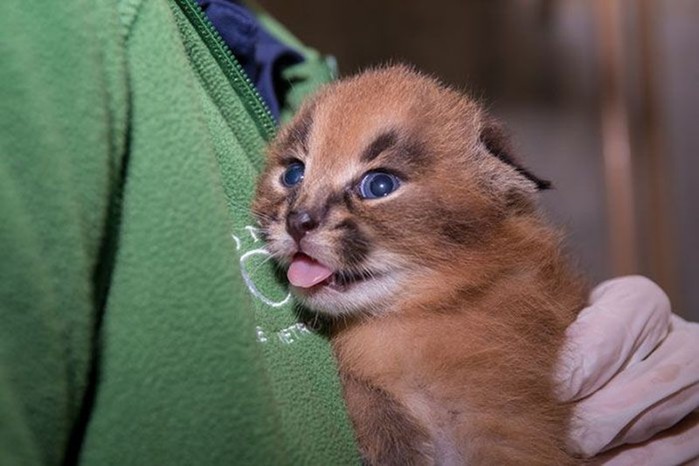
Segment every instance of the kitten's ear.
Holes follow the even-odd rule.
[[[480,131],[479,140],[488,153],[509,166],[513,169],[509,172],[520,180],[509,180],[509,184],[514,184],[522,188],[526,191],[533,192],[552,188],[552,182],[541,179],[525,168],[514,154],[508,135],[504,128],[497,122],[491,119],[487,119],[484,123]],[[502,179],[503,183],[508,180]]]

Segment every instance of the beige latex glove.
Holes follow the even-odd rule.
[[[699,465],[699,324],[687,322],[672,313],[668,298],[656,284],[644,277],[630,276],[607,281],[596,287],[591,294],[589,307],[585,308],[567,331],[567,340],[557,373],[560,398],[565,401],[577,401],[571,435],[570,448],[586,457],[594,457],[593,464],[612,465],[647,465],[668,466],[686,463]]]

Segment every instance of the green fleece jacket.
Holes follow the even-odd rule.
[[[248,209],[265,144],[275,127],[261,102],[191,0],[64,0],[58,1],[12,0],[3,3],[0,19],[0,254],[0,464],[35,465],[43,464],[132,465],[296,464],[331,465],[356,463],[356,449],[343,403],[328,341],[297,321],[286,287],[279,282],[256,234]],[[304,48],[308,62],[288,71],[288,78],[297,84],[288,97],[284,115],[290,115],[306,93],[331,76],[318,55]],[[265,18],[278,35],[291,42],[293,38]]]

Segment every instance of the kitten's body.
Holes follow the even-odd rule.
[[[539,217],[533,193],[546,184],[515,164],[498,130],[475,103],[429,79],[402,67],[369,72],[330,86],[303,107],[294,121],[282,131],[270,151],[269,162],[260,182],[255,204],[270,250],[282,264],[291,264],[289,274],[295,293],[308,307],[333,317],[332,340],[338,361],[348,407],[363,454],[370,464],[566,464],[575,461],[564,452],[571,407],[555,402],[552,374],[566,328],[584,303],[583,286],[570,271],[560,251],[558,235]],[[382,198],[366,198],[366,176],[373,173],[389,173],[397,187]],[[292,176],[301,164],[305,170],[301,182]]]

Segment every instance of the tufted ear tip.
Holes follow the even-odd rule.
[[[538,191],[546,190],[555,189],[555,187],[551,181],[547,180],[541,179],[531,174],[529,174],[528,178],[533,182],[534,182],[536,186]]]
[[[537,191],[553,189],[553,185],[551,181],[540,178],[523,166],[514,152],[508,136],[504,128],[496,121],[492,119],[487,119],[479,134],[479,139],[488,152],[502,162],[514,168],[516,172],[534,185]]]

